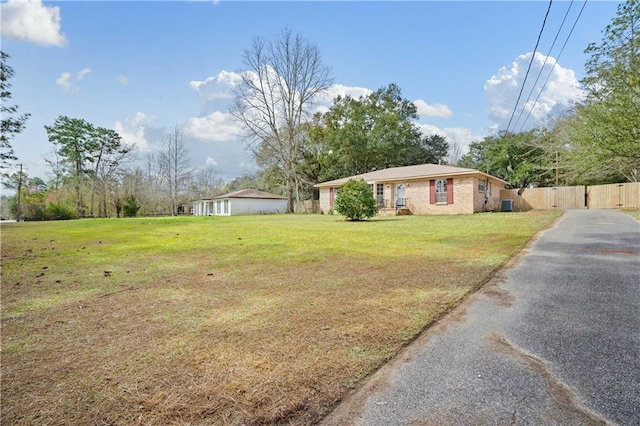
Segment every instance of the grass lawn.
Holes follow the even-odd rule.
[[[518,252],[536,232],[551,224],[560,211],[450,216],[400,216],[350,223],[337,216],[307,215],[112,219],[2,224],[1,352],[2,423],[19,425],[174,424],[312,424],[329,412],[348,390],[398,352],[421,331],[489,278],[493,271]]]
[[[634,217],[639,220],[640,220],[640,210],[623,210],[623,212],[628,214]]]

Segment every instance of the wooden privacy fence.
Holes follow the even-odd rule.
[[[319,200],[307,200],[303,201],[299,201],[294,203],[294,213],[319,213],[320,209],[319,208]]]
[[[633,182],[635,183],[616,184],[593,186],[587,187],[588,203],[588,208],[595,209],[620,208],[633,209],[640,209],[640,182]]]
[[[545,210],[552,209],[612,209],[616,208],[627,209],[640,209],[640,182],[590,186],[553,187],[549,188],[527,188],[518,196],[519,189],[507,189],[501,190],[501,200],[513,200],[513,211],[525,211],[535,209]]]

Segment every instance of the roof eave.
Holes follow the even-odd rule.
[[[480,171],[474,170],[476,171],[470,171],[447,173],[412,176],[407,176],[392,178],[367,180],[367,183],[389,183],[430,179],[436,179],[448,177],[473,176],[481,175],[499,182],[506,184],[508,184],[508,182],[496,177]],[[316,184],[313,186],[319,188],[328,187],[337,187],[341,186],[349,180],[349,179],[358,178],[356,175],[355,177],[351,177],[322,183]]]

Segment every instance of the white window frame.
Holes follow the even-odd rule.
[[[447,179],[436,179],[435,184],[436,204],[447,204],[448,200],[447,195]]]

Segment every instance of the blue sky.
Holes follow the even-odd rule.
[[[326,108],[335,94],[362,95],[394,82],[400,86],[404,97],[416,103],[420,116],[418,123],[425,134],[439,133],[464,151],[469,143],[505,127],[523,81],[549,2],[456,2],[176,2],[172,1],[50,2],[9,0],[2,2],[2,50],[11,56],[9,63],[14,69],[12,103],[18,104],[21,112],[32,113],[25,131],[13,140],[14,150],[30,176],[49,177],[44,159],[50,156],[53,146],[48,140],[43,125],[51,125],[59,115],[82,118],[98,126],[115,129],[134,147],[139,159],[155,151],[162,136],[176,125],[183,127],[193,168],[211,167],[225,181],[256,170],[238,135],[242,130],[227,115],[235,73],[242,71],[242,54],[256,36],[272,38],[287,26],[318,46],[325,64],[331,67],[335,85],[320,103]],[[522,99],[526,98],[535,77],[542,68],[538,89],[549,75],[549,80],[524,128],[546,123],[580,97],[579,81],[584,75],[585,49],[590,42],[601,42],[603,29],[614,19],[618,2],[588,2],[555,67],[554,63],[584,2],[555,1],[552,5]],[[568,9],[569,13],[553,50],[549,50]]]

